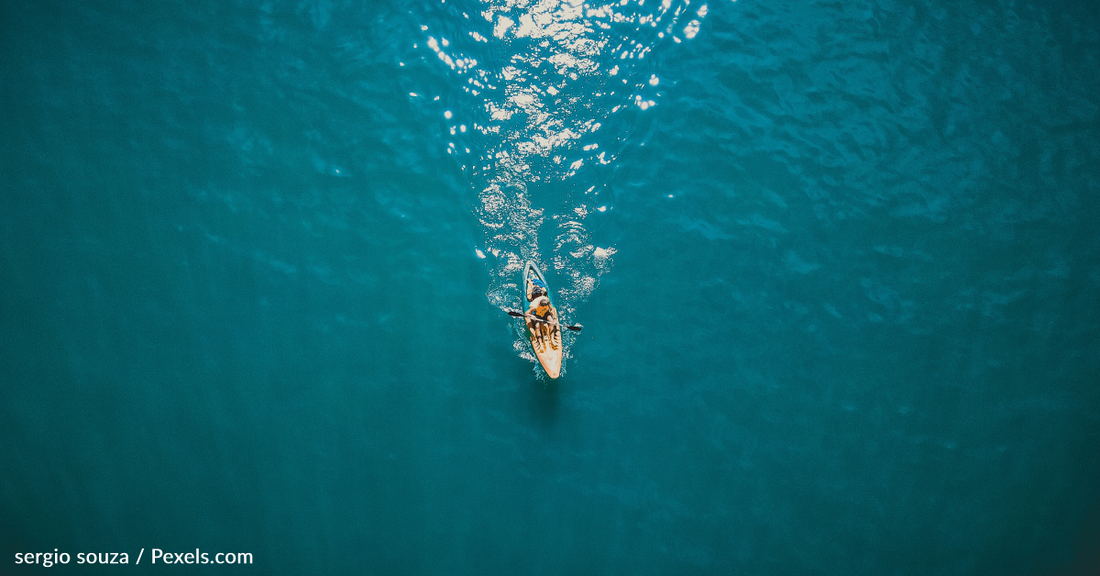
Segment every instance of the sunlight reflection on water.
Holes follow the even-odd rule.
[[[421,25],[425,44],[452,73],[468,99],[472,97],[471,118],[459,118],[449,110],[445,114],[451,136],[464,135],[468,127],[482,138],[483,146],[473,152],[464,144],[449,143],[448,153],[470,156],[461,159],[479,196],[474,209],[485,235],[485,245],[474,250],[491,266],[491,283],[486,294],[490,302],[503,309],[517,306],[518,276],[525,260],[533,260],[556,273],[566,286],[554,286],[557,305],[567,320],[598,286],[598,278],[612,268],[615,247],[594,245],[587,220],[614,210],[614,198],[607,186],[609,171],[600,169],[614,163],[626,134],[605,133],[610,118],[632,107],[644,112],[659,104],[660,76],[649,54],[664,43],[694,38],[707,11],[706,5],[689,9],[689,0],[586,2],[579,0],[487,0],[461,13],[463,37],[448,37]],[[547,223],[555,228],[550,254],[543,254],[539,232]]]

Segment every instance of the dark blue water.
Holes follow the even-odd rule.
[[[2,573],[509,574],[1096,574],[1100,566],[1100,20],[1090,3],[946,2],[615,1],[269,2],[16,2],[0,7],[0,543]],[[585,327],[567,334],[564,375],[552,382],[540,372],[513,318],[521,266],[528,258],[542,265],[565,320]],[[253,566],[148,566],[153,550],[250,553]],[[77,564],[77,552],[127,552],[127,570]],[[17,565],[17,552],[68,552],[67,566]]]

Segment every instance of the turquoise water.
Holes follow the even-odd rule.
[[[71,564],[47,569],[76,574],[122,571],[77,564],[76,553],[125,552],[135,574],[159,551],[250,552],[253,566],[178,566],[173,572],[288,574],[1095,574],[1100,566],[1100,129],[1100,18],[1088,3],[691,1],[354,3],[92,2],[8,2],[1,8],[0,149],[0,542],[6,574],[36,573],[44,567],[13,564],[16,552],[68,552]],[[517,307],[519,271],[527,258],[542,265],[565,320],[585,327],[568,334],[563,378],[547,381],[506,309]]]

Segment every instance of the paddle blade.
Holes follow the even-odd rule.
[[[512,310],[506,310],[507,314],[511,316],[518,317],[523,317],[526,315],[523,313],[518,311]]]
[[[578,331],[578,332],[582,330],[583,326],[580,324],[575,324],[577,325],[566,326],[569,330]]]

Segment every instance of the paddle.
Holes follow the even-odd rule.
[[[581,331],[584,327],[580,324],[570,325],[566,325],[558,323],[527,316],[522,312],[511,310],[505,310],[510,316],[526,318],[530,318],[532,321],[537,322],[554,325],[574,331]]]

